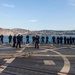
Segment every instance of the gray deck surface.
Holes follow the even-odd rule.
[[[8,45],[0,46],[0,75],[75,75],[75,47],[74,47],[71,45],[53,45],[47,44],[49,45],[44,44],[40,45],[39,49],[35,49],[34,46],[35,45],[30,44],[28,45],[22,45],[22,48],[18,49],[14,48],[13,49],[11,45]],[[6,57],[8,56],[11,58]],[[25,55],[28,54],[28,56]],[[12,57],[9,56],[12,55]],[[4,54],[4,58],[3,56]]]

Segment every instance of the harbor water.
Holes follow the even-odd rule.
[[[56,34],[55,38],[63,36],[61,37],[65,38],[63,37],[65,36],[69,38],[70,37],[75,37],[75,35],[57,35]],[[3,40],[4,42],[8,42],[9,41],[8,36],[4,36]],[[49,38],[49,42],[52,43],[52,37],[54,36],[48,36]],[[26,36],[23,36],[23,42],[26,43]],[[29,41],[31,44],[32,40],[32,36],[29,36]],[[46,42],[46,36],[44,36],[44,42]],[[41,35],[39,40],[40,42],[41,40]],[[63,41],[64,41],[64,40],[63,39]]]

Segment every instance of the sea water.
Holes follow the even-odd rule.
[[[57,37],[61,37],[62,36],[64,39],[64,36],[68,37],[72,36],[70,37],[75,37],[75,35],[59,35],[55,35],[56,39]],[[8,42],[9,41],[8,36],[4,36],[3,40],[4,42]],[[49,42],[52,43],[52,37],[54,36],[48,36],[49,38]],[[26,43],[26,36],[23,36],[23,42]],[[29,42],[32,43],[32,36],[29,36]],[[46,36],[44,36],[45,40],[44,38],[44,42],[46,42]],[[39,41],[41,41],[41,37],[42,37],[41,35]],[[63,41],[64,41],[64,40],[63,39]]]

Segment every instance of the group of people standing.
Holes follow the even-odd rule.
[[[53,44],[75,44],[75,37],[70,37],[72,36],[68,37],[65,37],[67,36],[61,37],[63,36],[57,37],[53,36],[52,39]]]
[[[16,36],[15,34],[14,36],[10,35],[8,36],[9,42],[10,43],[14,42],[13,43],[13,47],[16,47],[17,49],[18,45],[20,49],[21,48],[21,44],[23,41],[23,36],[19,34]],[[2,35],[0,35],[0,42],[4,43],[3,42],[3,40],[4,36]]]
[[[15,34],[13,37],[13,47],[16,47],[17,49],[18,45],[20,49],[21,47],[21,43],[23,43],[23,36],[19,34],[16,36]]]
[[[46,36],[41,36],[35,35],[37,36],[32,36],[32,43],[35,44],[35,48],[39,48],[39,44],[38,46],[39,43],[43,44],[46,43],[47,45],[47,43],[60,44],[75,44],[75,37],[69,37],[63,36],[65,37],[61,36],[59,36],[55,37],[57,36],[52,36],[51,43],[49,37],[49,36],[44,37]],[[16,36],[15,34],[14,36],[10,35],[8,36],[9,42],[9,43],[13,42],[13,47],[14,47],[18,48],[17,47],[21,48],[21,44],[23,43],[23,36],[19,34]],[[26,37],[26,43],[30,43],[30,36],[28,34]],[[0,42],[2,42],[3,44],[3,39],[4,37],[1,33],[0,38]]]
[[[42,35],[40,39],[40,36],[37,35],[32,37],[33,44],[35,44],[35,48],[39,48],[39,44],[38,46],[39,43],[44,44],[45,42],[45,37],[43,36]],[[49,38],[50,37],[46,36],[46,44],[49,43]]]
[[[41,37],[37,35],[36,36],[32,36],[32,40],[34,45],[35,39],[38,36],[39,39],[39,43],[43,44],[43,43],[46,43],[46,44],[49,43],[49,37],[47,35],[46,38],[44,36],[41,36]],[[46,39],[46,40],[45,40]],[[46,41],[46,42],[45,42]]]

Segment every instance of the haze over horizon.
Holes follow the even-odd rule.
[[[36,30],[32,30],[21,28],[0,28],[1,29],[8,30],[8,29],[12,30],[15,29],[13,30],[17,29],[20,30],[18,29],[23,30],[35,31],[44,31],[42,30],[47,31],[45,30],[52,31],[75,31],[75,30],[57,30],[45,29]]]
[[[0,0],[0,28],[8,28],[6,29],[20,28],[30,30],[75,30],[75,0]]]

